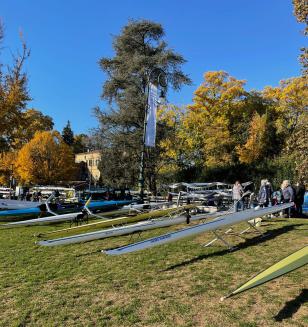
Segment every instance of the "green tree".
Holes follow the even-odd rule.
[[[308,142],[307,144],[308,136],[308,113],[306,110],[301,117],[292,135],[288,141],[286,147],[286,155],[293,160],[295,168],[296,174],[297,179],[301,179],[307,182],[308,178]]]
[[[63,128],[62,135],[63,140],[67,145],[72,146],[74,142],[74,134],[71,128],[70,122],[68,119],[66,126]]]
[[[119,180],[125,180],[127,185],[132,186],[137,184],[138,169],[140,157],[146,100],[146,92],[149,73],[155,68],[163,69],[166,73],[169,84],[177,91],[184,84],[190,84],[190,79],[181,71],[181,65],[186,62],[183,57],[167,47],[167,43],[163,40],[165,32],[160,24],[145,20],[131,21],[122,29],[121,34],[115,37],[113,44],[115,54],[113,58],[101,58],[100,67],[107,75],[107,79],[103,86],[102,99],[109,101],[110,109],[102,111],[97,107],[95,111],[100,123],[100,127],[96,134],[100,137],[103,158],[101,170],[103,182],[109,184],[118,183]],[[153,191],[155,186],[159,148],[147,149],[145,170],[146,182]],[[110,176],[108,172],[111,166],[116,172],[116,176]],[[110,153],[120,153],[115,159]],[[158,129],[158,140],[160,134]]]
[[[74,153],[80,153],[85,152],[87,148],[86,145],[87,135],[85,134],[77,134],[74,136],[73,149]]]

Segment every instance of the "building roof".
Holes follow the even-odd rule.
[[[86,152],[78,153],[74,154],[77,155],[81,155],[94,154],[98,154],[96,153],[100,154],[102,152],[99,150],[95,150]]]

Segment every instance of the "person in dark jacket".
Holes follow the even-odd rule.
[[[273,188],[271,183],[267,180],[266,185],[265,184],[267,197],[268,206],[272,206],[272,202]]]
[[[300,217],[303,215],[302,208],[304,201],[304,197],[306,190],[304,184],[300,181],[299,181],[294,188],[294,201],[296,208],[296,212],[299,216]]]

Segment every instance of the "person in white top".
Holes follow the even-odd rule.
[[[236,181],[233,187],[232,192],[232,198],[234,202],[234,211],[236,212],[240,210],[243,210],[244,205],[243,202],[242,198],[244,191],[242,186],[239,181]]]

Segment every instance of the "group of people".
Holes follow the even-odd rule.
[[[25,191],[25,192],[19,195],[17,199],[23,201],[41,202],[42,202],[43,199],[42,194],[40,191],[31,193],[29,191]]]
[[[233,187],[232,192],[232,196],[234,203],[234,211],[236,212],[244,209],[244,198],[249,196],[249,207],[259,206],[262,207],[266,207],[282,203],[294,202],[294,206],[293,210],[298,217],[303,215],[302,208],[304,201],[304,197],[306,189],[304,185],[301,181],[297,182],[295,186],[292,186],[289,180],[284,180],[281,185],[280,189],[274,191],[272,186],[268,179],[262,179],[260,187],[257,195],[251,192],[245,192],[244,189],[239,181],[236,181]],[[292,212],[290,207],[285,213],[290,217]]]

